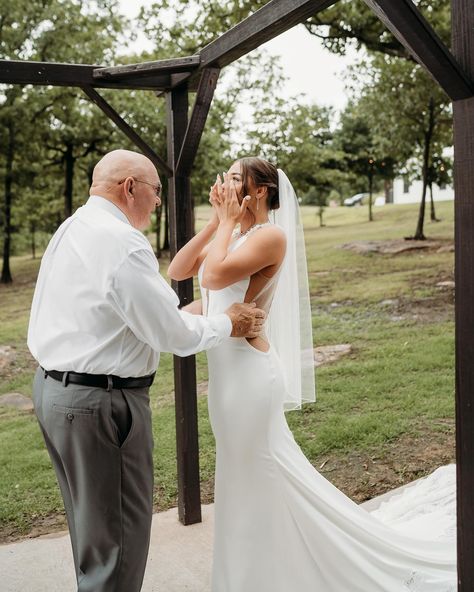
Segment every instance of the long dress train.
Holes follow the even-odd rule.
[[[385,504],[373,515],[351,500],[314,469],[296,443],[288,427],[283,409],[284,386],[278,357],[272,345],[267,352],[258,350],[245,339],[230,338],[218,347],[208,351],[209,377],[209,414],[216,441],[215,520],[212,592],[454,592],[456,587],[455,508],[453,466],[438,470],[423,482],[408,489],[404,495]],[[209,315],[221,313],[232,303],[244,301],[250,282],[248,277],[222,290],[211,291],[201,288],[204,310]],[[246,235],[235,237],[229,248],[236,249],[247,239]]]

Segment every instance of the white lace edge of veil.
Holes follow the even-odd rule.
[[[300,409],[303,402],[312,402],[316,401],[315,390],[314,362],[311,306],[309,290],[306,254],[302,222],[298,200],[292,185],[285,173],[278,168],[280,208],[274,211],[274,223],[282,228],[287,238],[286,254],[279,273],[279,279],[269,313],[267,327],[269,340],[275,349],[281,361],[286,393],[284,403],[285,410]]]

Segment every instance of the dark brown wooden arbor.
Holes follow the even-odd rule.
[[[335,3],[338,0],[271,0],[262,8],[202,49],[198,55],[188,57],[106,68],[96,65],[82,65],[0,60],[0,83],[81,87],[87,95],[155,164],[169,180],[169,206],[172,256],[192,235],[190,174],[221,69],[262,44]],[[364,0],[393,34],[442,87],[454,103],[455,138],[456,330],[456,403],[458,514],[458,555],[459,591],[466,592],[474,591],[474,505],[471,500],[474,484],[474,5],[473,0],[452,0],[452,53],[442,42],[411,0]],[[185,525],[201,521],[198,451],[195,357],[182,359],[175,357],[175,381],[179,508],[180,519]],[[98,88],[154,90],[167,98],[168,158],[162,158],[133,130],[98,92]],[[183,305],[193,299],[192,281],[174,284]],[[188,117],[188,97],[190,91],[197,91],[193,107]]]

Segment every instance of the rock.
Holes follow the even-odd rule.
[[[453,281],[441,281],[443,282],[439,282],[435,285],[438,287],[445,288],[454,288],[455,286],[455,282]]]
[[[13,348],[9,346],[0,346],[0,370],[7,368],[13,361],[15,356]]]
[[[380,302],[381,306],[387,306],[398,305],[398,300],[396,299],[387,299]]]
[[[316,367],[329,363],[333,362],[337,360],[343,356],[352,353],[352,344],[338,344],[336,345],[319,346],[314,349],[314,362]]]
[[[356,242],[346,243],[341,246],[341,248],[355,252],[359,254],[375,253],[379,252],[379,247],[376,241],[354,241]]]
[[[454,252],[455,248],[454,249],[454,245],[450,244],[452,245],[446,245],[441,247],[437,249],[436,253]]]
[[[12,392],[0,396],[0,407],[6,407],[15,408],[22,411],[32,411],[34,408],[31,398],[19,393]]]

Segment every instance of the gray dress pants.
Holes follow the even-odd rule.
[[[139,592],[142,585],[149,545],[153,491],[152,432],[148,388],[120,389],[108,390],[72,384],[66,386],[50,377],[45,378],[40,367],[36,372],[33,388],[33,397],[36,413],[57,477],[64,502],[71,539],[78,587],[78,592]]]

